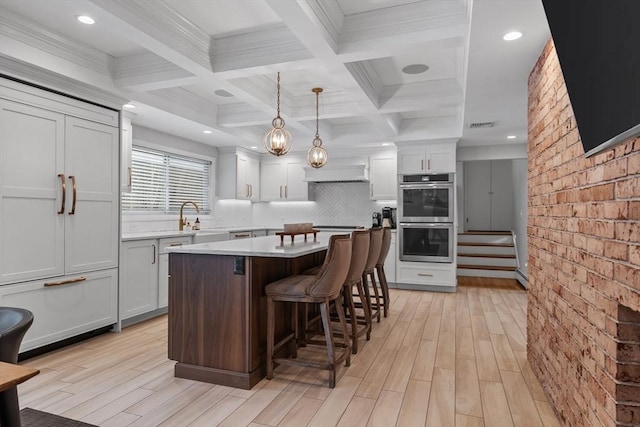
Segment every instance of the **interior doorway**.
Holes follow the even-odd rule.
[[[465,199],[465,230],[482,231],[507,231],[513,229],[513,191],[512,160],[502,160],[470,161],[464,163]]]

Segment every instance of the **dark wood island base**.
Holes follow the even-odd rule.
[[[250,389],[266,375],[267,310],[264,289],[267,284],[293,274],[297,274],[323,262],[326,250],[319,251],[293,258],[263,257],[182,253],[170,253],[169,269],[168,358],[176,361],[175,376],[188,379],[246,389]],[[277,336],[283,337],[290,332],[290,322],[291,310],[283,304],[277,312],[276,326]]]

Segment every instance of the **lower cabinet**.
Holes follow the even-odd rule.
[[[120,319],[122,320],[154,310],[158,307],[158,273],[159,251],[157,238],[148,240],[136,240],[123,242],[121,247],[120,262]]]
[[[26,308],[34,314],[34,320],[23,340],[20,351],[23,352],[113,324],[117,323],[118,268],[65,276],[10,285],[0,286],[0,305]]]
[[[187,245],[192,243],[192,236],[183,236],[170,238],[135,240],[122,242],[120,265],[120,319],[123,320],[161,308],[168,307],[168,279],[169,275],[168,264],[169,253],[165,249],[175,246]]]
[[[400,261],[396,268],[396,282],[400,284],[405,284],[430,286],[440,290],[447,290],[449,287],[451,291],[455,290],[456,284],[456,271],[455,264],[449,263],[434,263],[408,262]]]

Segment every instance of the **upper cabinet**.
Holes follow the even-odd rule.
[[[300,158],[285,156],[287,158],[282,158],[270,160],[263,160],[261,164],[261,188],[260,201],[304,201],[308,200],[308,183],[303,181],[304,177],[304,172],[305,160]]]
[[[397,200],[397,158],[394,152],[370,155],[370,200]]]
[[[258,158],[250,153],[247,153],[238,149],[234,148],[229,150],[225,149],[219,149],[218,166],[218,197],[222,199],[232,199],[258,201],[260,196],[260,163]]]
[[[131,192],[132,176],[132,122],[130,113],[125,112],[121,112],[121,175],[120,180],[122,192]]]
[[[455,173],[456,161],[456,142],[439,143],[426,143],[419,146],[413,145],[398,148],[398,173],[403,174],[438,173]]]

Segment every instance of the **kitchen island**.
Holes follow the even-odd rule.
[[[182,246],[170,249],[169,264],[168,357],[176,361],[175,376],[184,378],[246,389],[250,389],[266,375],[267,308],[264,289],[267,284],[290,275],[294,275],[323,262],[331,233],[320,232],[315,241],[310,237],[306,242],[300,235],[293,244],[286,242],[281,246],[279,237],[274,236]],[[276,308],[276,340],[290,332],[291,309],[279,304]]]

